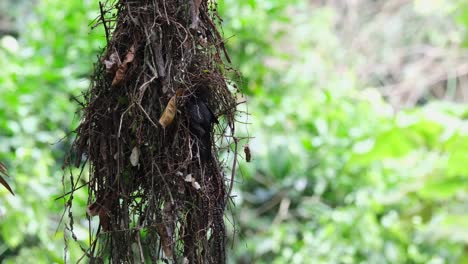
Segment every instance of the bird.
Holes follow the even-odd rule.
[[[210,108],[205,98],[199,97],[194,95],[188,100],[187,105],[187,109],[189,117],[189,128],[192,134],[196,137],[198,145],[198,149],[201,161],[206,163],[210,160],[212,156],[211,149],[211,129],[213,123],[218,123],[218,121],[212,110]]]

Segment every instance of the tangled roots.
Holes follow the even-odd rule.
[[[90,231],[91,246],[83,251],[92,262],[100,263],[107,259],[115,263],[124,263],[148,260],[155,262],[161,259],[181,263],[225,263],[225,227],[223,218],[228,198],[223,163],[218,160],[218,153],[236,142],[234,135],[234,119],[236,111],[236,86],[225,77],[233,71],[224,64],[223,59],[230,62],[223,40],[216,27],[218,18],[215,4],[206,0],[151,0],[129,1],[120,0],[100,6],[102,12],[95,25],[104,25],[108,42],[96,65],[90,90],[84,95],[83,114],[80,124],[76,130],[77,136],[68,162],[69,166],[83,167],[88,160],[90,176],[87,184],[89,195],[87,211],[89,216],[99,218],[99,228]],[[67,204],[70,211],[74,192],[78,190],[77,183],[72,174],[72,186]],[[73,218],[70,213],[68,228],[73,234]]]

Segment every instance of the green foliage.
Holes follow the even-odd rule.
[[[65,153],[68,149],[72,138],[64,138],[78,121],[74,117],[77,105],[71,100],[81,90],[88,87],[89,82],[88,77],[97,51],[103,44],[103,31],[97,30],[90,33],[89,22],[96,17],[96,1],[70,1],[44,0],[39,2],[33,13],[21,29],[21,38],[18,42],[10,37],[5,37],[1,40],[0,51],[0,69],[0,150],[0,160],[4,161],[10,169],[12,187],[17,196],[8,195],[2,188],[0,192],[0,211],[1,215],[0,230],[0,260],[4,263],[53,263],[63,263],[63,228],[59,228],[64,202],[53,200],[62,193],[61,170]],[[81,196],[74,199],[82,201],[81,216],[84,216],[85,193]],[[80,252],[74,249],[70,253],[75,260]],[[84,229],[77,223],[77,229]],[[81,235],[80,239],[87,238]]]
[[[353,57],[344,53],[346,43],[341,43],[333,31],[334,11],[327,8],[312,10],[303,3],[281,7],[280,1],[263,1],[257,5],[224,0],[225,34],[236,36],[228,42],[245,78],[244,87],[250,95],[249,106],[251,127],[249,133],[255,137],[250,143],[253,154],[253,163],[241,165],[242,183],[237,185],[237,212],[241,240],[234,243],[235,262],[252,263],[461,263],[466,257],[466,207],[468,203],[468,168],[465,164],[468,151],[468,138],[467,107],[450,103],[431,103],[423,107],[396,112],[381,97],[379,91],[371,88],[364,89],[352,68],[340,68],[344,56]],[[236,26],[244,21],[257,20],[266,23],[253,23],[243,27]],[[269,15],[269,5],[279,5],[274,16]],[[282,22],[288,22],[286,28],[279,26]],[[241,18],[235,10],[243,10]],[[281,17],[290,17],[285,21]]]

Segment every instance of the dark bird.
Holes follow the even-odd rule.
[[[204,98],[200,98],[193,96],[187,103],[187,109],[189,116],[189,127],[192,133],[196,138],[197,143],[201,161],[206,162],[210,160],[211,156],[211,129],[213,123],[218,123],[217,119]]]

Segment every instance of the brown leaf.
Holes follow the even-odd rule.
[[[99,216],[100,224],[102,227],[104,232],[106,232],[110,230],[109,225],[110,227],[110,217],[105,210],[100,210],[99,212]]]
[[[172,233],[171,229],[163,224],[157,224],[156,226],[156,230],[160,237],[163,250],[167,258],[172,258],[173,254],[173,250]]]
[[[90,205],[88,205],[86,210],[88,215],[92,217],[98,215],[100,220],[100,224],[105,232],[109,231],[110,221],[110,214],[113,204],[118,201],[118,195],[114,193],[107,193],[101,198],[97,198],[95,202]]]
[[[177,96],[178,96],[182,95],[183,91],[182,89],[178,89],[175,95],[171,97],[162,115],[159,120],[159,122],[163,128],[165,128],[173,122],[177,110],[176,101]]]
[[[251,160],[251,153],[249,145],[245,145],[244,147],[244,151],[247,163],[248,162],[252,161]]]
[[[130,49],[127,53],[123,62],[119,66],[112,82],[111,86],[113,87],[118,85],[122,82],[124,78],[129,65],[134,59],[135,53],[135,47],[133,44]]]
[[[177,108],[176,105],[176,95],[174,95],[170,100],[167,105],[162,115],[159,120],[159,122],[163,128],[165,128],[172,123],[173,120],[175,116]]]
[[[175,228],[175,205],[169,202],[168,201],[165,205],[163,212],[163,216],[162,223],[156,225],[156,230],[160,238],[162,247],[165,254],[167,258],[173,258],[173,247],[174,243],[173,238],[173,232]]]
[[[98,215],[101,208],[101,206],[96,203],[98,202],[96,202],[92,203],[93,204],[87,206],[86,211],[89,217],[90,216],[92,217]]]
[[[178,90],[177,88],[176,95],[178,96],[182,96],[184,92],[185,91],[181,88],[179,88]]]
[[[13,196],[14,194],[14,193],[9,185],[6,181],[2,176],[2,174],[6,176],[8,176],[7,170],[6,166],[2,163],[0,161],[0,184],[2,184]]]

